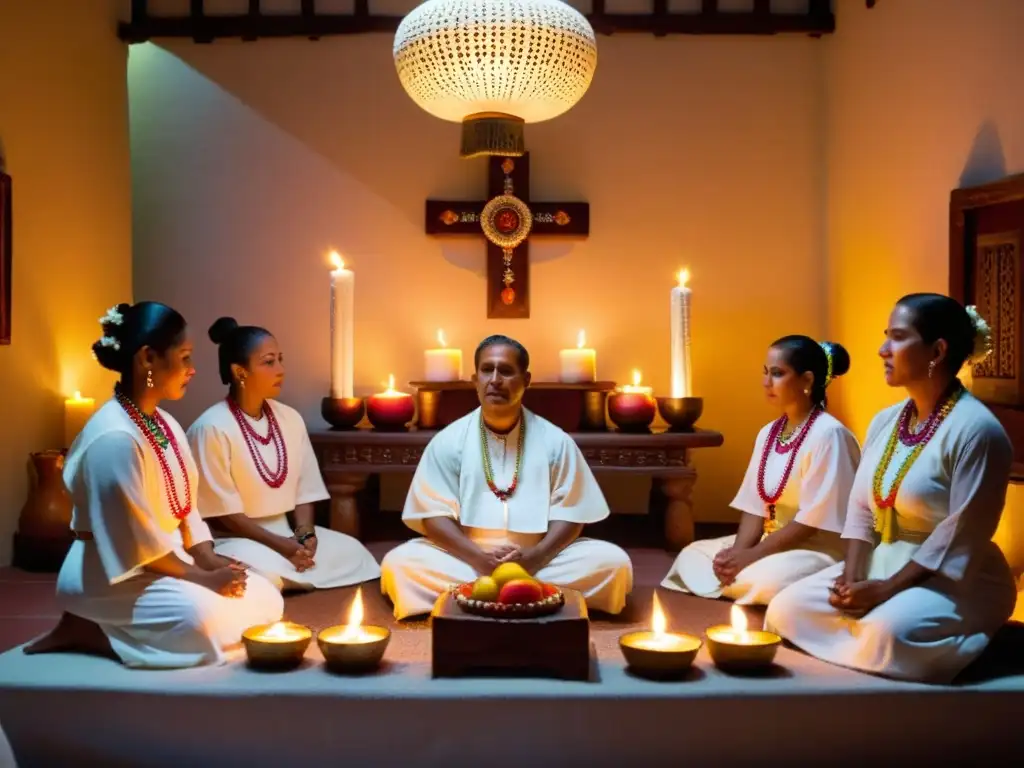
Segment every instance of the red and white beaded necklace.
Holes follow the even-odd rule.
[[[268,422],[268,433],[265,437],[256,432],[243,411],[233,399],[228,397],[226,401],[241,431],[258,473],[263,481],[271,488],[280,488],[288,477],[288,460],[287,451],[281,428],[269,404],[265,401],[262,408],[262,412]],[[256,443],[265,446],[274,443],[278,467],[275,473],[259,453]]]
[[[769,515],[766,527],[774,527],[775,517],[775,505],[781,497],[787,484],[800,448],[822,410],[816,407],[811,412],[796,437],[783,446],[780,440],[780,436],[788,421],[787,416],[782,416],[774,422],[762,450],[762,454],[758,471],[757,488],[760,499],[766,505]],[[780,454],[790,454],[781,479],[774,493],[768,494],[765,485],[766,462],[773,449]]]
[[[184,520],[192,510],[191,490],[186,466],[173,432],[157,410],[151,418],[143,414],[131,400],[118,389],[115,389],[115,398],[146,438],[157,456],[164,480],[166,497],[173,516],[179,520]],[[179,498],[174,477],[165,455],[165,445],[171,446],[176,457],[185,485],[185,500],[183,504]]]

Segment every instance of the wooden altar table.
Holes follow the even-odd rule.
[[[691,450],[717,447],[723,445],[723,436],[715,431],[697,430],[693,432],[654,431],[649,433],[597,432],[571,433],[598,480],[603,473],[622,473],[652,477],[666,497],[665,536],[670,548],[680,549],[694,539],[694,523],[691,494],[698,475],[691,462]],[[407,432],[379,432],[368,428],[344,431],[326,430],[309,432],[331,499],[330,527],[358,537],[358,513],[356,497],[371,474],[413,473],[428,442],[437,432],[433,430],[411,430]]]

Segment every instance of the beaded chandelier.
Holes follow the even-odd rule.
[[[496,155],[520,156],[525,152],[524,125],[556,118],[574,106],[588,90],[598,63],[594,30],[582,14],[561,0],[427,0],[410,12],[400,24],[395,37],[393,53],[399,78],[408,95],[427,113],[444,120],[462,123],[461,156]]]

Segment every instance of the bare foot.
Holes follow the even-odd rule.
[[[47,634],[25,646],[23,652],[29,655],[69,651],[112,658],[117,658],[112,649],[107,637],[96,623],[69,613],[65,612],[56,627]]]

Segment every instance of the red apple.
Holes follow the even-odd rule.
[[[513,604],[521,604],[537,602],[543,598],[543,590],[538,582],[531,580],[520,579],[507,582],[500,590],[498,601],[502,603]]]
[[[470,598],[472,594],[473,583],[465,583],[459,586],[458,591],[460,595],[466,598]]]
[[[552,596],[558,593],[558,587],[552,584],[548,583],[543,583],[542,588],[543,596],[546,597]]]

